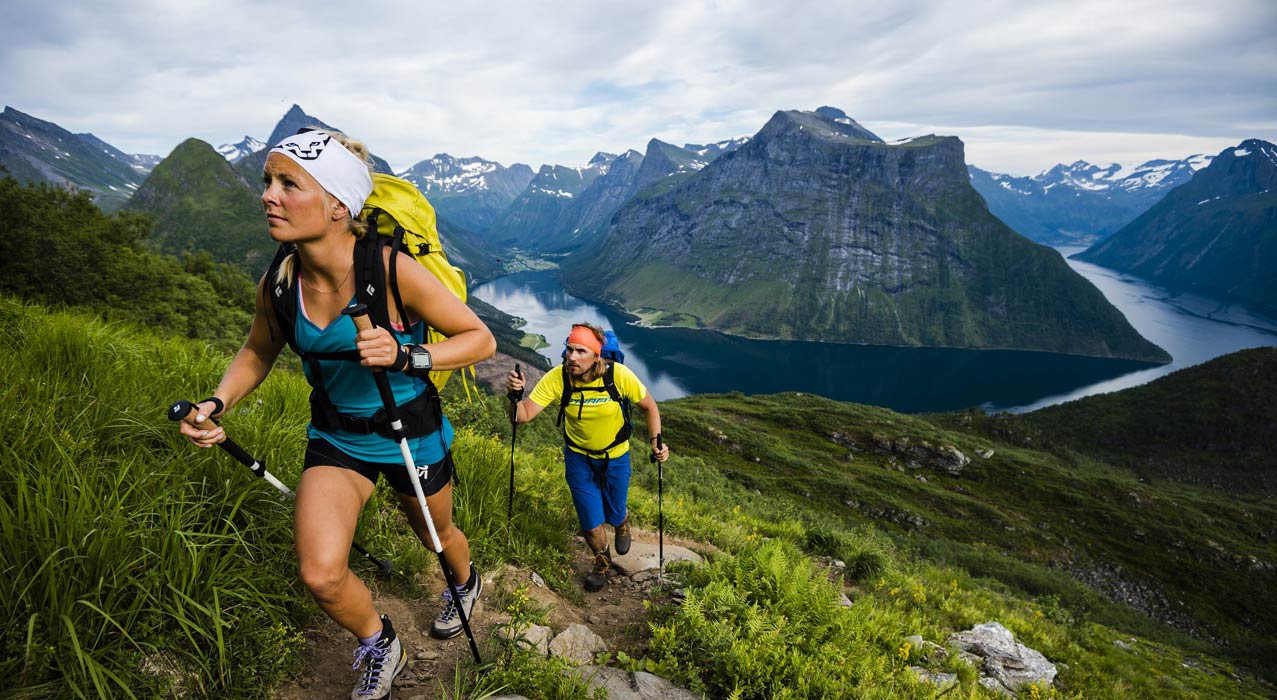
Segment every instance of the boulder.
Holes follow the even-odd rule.
[[[587,664],[593,662],[596,654],[608,651],[608,647],[605,641],[586,626],[578,623],[573,623],[549,642],[549,651],[551,656],[562,658],[577,664]]]
[[[585,679],[595,688],[601,687],[606,689],[608,699],[613,700],[699,700],[697,696],[665,679],[650,673],[642,672],[628,672],[614,667],[580,666],[573,673]]]
[[[1051,685],[1057,673],[1057,668],[1039,652],[1015,641],[1013,634],[998,622],[987,622],[949,637],[948,645],[956,647],[962,652],[975,655],[981,659],[981,684],[995,690],[1000,687],[1012,693],[1029,684]]]

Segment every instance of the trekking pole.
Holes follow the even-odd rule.
[[[267,471],[263,462],[254,458],[229,437],[217,445],[250,470],[256,476],[264,479],[282,493],[292,499],[296,498],[294,492]],[[198,414],[198,410],[192,402],[180,399],[169,408],[168,416],[171,421],[186,421],[194,424],[194,417]],[[377,568],[379,574],[389,576],[393,571],[390,561],[376,558],[356,542],[352,542],[352,546],[356,550]]]
[[[507,392],[507,397],[514,407],[511,419],[512,427],[512,439],[511,446],[509,492],[507,515],[507,526],[509,527],[512,517],[513,500],[515,483],[515,446],[517,438],[517,420],[518,402],[522,400],[524,392],[521,388],[517,391],[511,390]],[[522,379],[520,365],[516,363],[514,370],[517,377]]]
[[[382,368],[373,368],[373,374],[391,430],[398,442],[409,478],[412,484],[447,586],[452,598],[477,666],[483,665],[464,607],[462,599],[456,587],[455,578],[446,561],[418,474],[413,455],[408,443],[404,425],[388,379]],[[351,317],[358,331],[374,328],[368,314],[367,306],[360,302],[342,309],[342,314]]]
[[[657,463],[658,469],[658,582],[663,583],[663,462],[658,460],[655,451],[649,454],[649,461]],[[657,451],[662,448],[662,436],[658,433],[656,437]]]

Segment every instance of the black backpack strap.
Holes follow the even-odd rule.
[[[633,431],[630,413],[630,399],[621,396],[614,382],[614,363],[608,361],[603,376],[603,388],[594,387],[572,388],[566,366],[563,367],[564,377],[564,393],[560,403],[559,415],[556,425],[562,425],[565,444],[592,457],[598,455],[607,460],[609,451],[618,445],[628,442]],[[617,405],[622,414],[623,424],[613,441],[603,449],[593,450],[577,444],[568,436],[566,426],[563,425],[568,405],[570,405],[572,392],[581,393],[582,399],[578,407],[578,419],[583,409],[585,391],[606,391],[610,397]]]
[[[354,252],[354,258],[356,285],[356,300],[366,305],[374,325],[385,328],[391,328],[386,303],[386,289],[387,285],[386,272],[382,252],[386,239],[375,234],[375,226],[370,224],[368,232],[356,241]],[[377,211],[369,217],[375,222]]]
[[[268,323],[272,341],[277,331],[283,336],[290,348],[300,356],[295,340],[295,325],[298,308],[296,293],[292,288],[297,279],[298,263],[294,260],[293,273],[288,280],[278,281],[278,272],[286,257],[297,252],[294,244],[285,243],[280,245],[266,273],[264,290],[274,312],[275,324]]]

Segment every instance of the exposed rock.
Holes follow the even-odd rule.
[[[595,654],[608,651],[606,642],[586,626],[578,623],[573,623],[549,643],[549,651],[552,656],[560,658],[579,664],[586,664],[593,661]]]
[[[548,656],[550,649],[550,642],[552,635],[551,627],[539,625],[531,625],[523,629],[519,629],[515,635],[515,642],[518,647],[535,651],[542,656]],[[509,640],[511,633],[511,628],[507,626],[499,628],[498,635]]]
[[[1041,653],[1015,641],[1013,634],[998,622],[987,622],[950,637],[947,643],[981,658],[981,685],[1014,697],[1014,692],[1028,684],[1051,685],[1058,671]]]
[[[697,700],[698,696],[685,689],[676,686],[664,678],[645,672],[628,672],[613,667],[581,666],[572,672],[585,679],[595,688],[604,687],[610,700]]]
[[[614,568],[624,575],[632,577],[642,572],[659,570],[661,551],[659,543],[641,542],[636,539],[632,542],[631,549],[624,555],[613,554],[612,559]],[[703,558],[688,548],[666,542],[663,548],[664,562],[665,566],[677,561],[689,561],[700,564]],[[636,535],[639,529],[635,528]]]
[[[995,451],[989,448],[984,448],[982,449],[977,449],[976,453],[980,458],[985,459],[989,459],[994,455]]]
[[[958,682],[957,674],[941,672],[934,672],[919,666],[912,666],[911,671],[923,682],[934,686],[942,690],[954,685]]]
[[[870,439],[871,447],[875,452],[897,456],[904,460],[906,466],[911,469],[918,469],[926,467],[955,476],[961,475],[963,468],[972,462],[970,458],[955,447],[950,445],[935,446],[924,440],[917,440],[907,437],[901,437],[894,440],[876,432]]]

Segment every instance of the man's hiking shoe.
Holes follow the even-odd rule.
[[[361,675],[351,693],[351,700],[379,700],[390,697],[392,682],[405,668],[407,661],[407,654],[396,634],[389,618],[383,614],[381,618],[383,625],[381,637],[372,645],[360,645],[354,652],[355,660],[352,668],[361,671]]]
[[[623,555],[627,554],[630,548],[632,539],[628,518],[615,528],[615,550],[618,555]]]
[[[442,597],[444,602],[444,606],[441,612],[434,622],[430,634],[437,639],[449,639],[461,633],[464,629],[458,609],[458,605],[453,599],[451,589],[445,588]],[[482,581],[472,564],[469,578],[465,587],[457,587],[461,599],[460,606],[467,622],[471,621],[471,614],[482,588]]]
[[[594,563],[592,572],[585,577],[584,584],[585,591],[596,592],[602,589],[606,586],[608,575],[611,567],[610,554],[606,548],[604,551],[595,553],[594,558]]]

